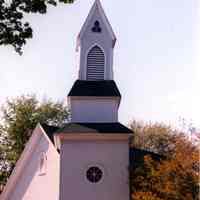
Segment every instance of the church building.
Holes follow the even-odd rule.
[[[131,130],[118,121],[118,111],[121,99],[121,94],[114,80],[113,65],[113,53],[116,41],[116,37],[101,5],[100,0],[95,0],[87,18],[77,38],[77,47],[80,54],[80,62],[78,78],[72,87],[68,95],[68,102],[71,112],[71,118],[69,122],[62,127],[55,127],[44,124],[38,124],[34,131],[14,169],[0,198],[2,200],[76,200],[80,199],[89,200],[130,200],[129,175],[129,168],[133,165],[139,154],[138,149],[130,149],[129,145],[130,137],[134,135]]]

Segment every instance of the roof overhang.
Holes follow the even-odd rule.
[[[76,80],[71,89],[68,95],[69,96],[82,96],[107,97],[121,97],[120,91],[119,90],[114,80],[110,80],[94,81],[80,80]]]

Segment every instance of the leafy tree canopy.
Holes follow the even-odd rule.
[[[158,162],[158,160],[154,160],[149,156],[145,156],[144,163],[139,166],[135,169],[130,171],[130,179],[132,196],[132,200],[199,200],[199,179],[200,175],[199,160],[200,153],[198,144],[193,142],[188,139],[187,134],[177,131],[173,130],[169,127],[161,124],[149,124],[139,123],[135,121],[131,125],[135,132],[135,136],[133,140],[132,145],[138,148],[150,150],[166,156]]]
[[[58,1],[54,0],[0,0],[0,45],[12,45],[16,51],[20,54],[22,53],[22,46],[26,43],[27,39],[32,38],[33,32],[32,28],[28,22],[24,20],[24,14],[27,13],[38,13],[43,14],[47,12],[48,5],[51,5],[56,6]],[[73,3],[74,0],[59,0],[59,2],[68,3]]]
[[[133,130],[134,134],[133,138],[131,142],[131,145],[137,148],[148,150],[161,155],[168,155],[170,151],[174,148],[174,140],[176,139],[176,135],[181,133],[177,133],[177,131],[172,129],[171,127],[164,124],[158,123],[150,124],[152,123],[146,124],[143,122],[139,122],[134,120],[130,125],[131,129]]]
[[[26,96],[22,96],[12,99],[8,99],[4,106],[2,108],[2,116],[0,120],[0,181],[0,185],[5,183],[8,176],[12,170],[15,164],[24,148],[26,143],[30,137],[34,128],[35,128],[38,122],[42,123],[46,123],[50,125],[54,125],[59,126],[66,122],[69,118],[69,114],[68,110],[62,103],[58,102],[54,102],[50,100],[46,100],[41,102],[40,103],[34,95],[28,95]]]

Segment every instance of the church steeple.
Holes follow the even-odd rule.
[[[68,95],[68,104],[71,112],[71,121],[58,131],[54,136],[56,145],[60,152],[60,195],[59,200],[67,200],[65,199],[76,200],[82,198],[92,200],[100,200],[104,199],[108,200],[129,200],[130,195],[129,192],[128,180],[129,152],[129,134],[133,132],[118,122],[118,110],[120,103],[121,95],[113,78],[113,50],[116,42],[116,38],[103,10],[99,0],[95,0],[87,18],[78,36],[78,48],[80,52],[80,60],[79,79],[75,81]]]
[[[97,81],[102,80],[113,80],[113,49],[115,45],[116,39],[115,35],[109,22],[106,16],[99,0],[95,0],[95,1],[83,26],[82,27],[77,40],[78,44],[78,48],[80,52],[80,61],[79,76],[79,80]]]
[[[113,79],[113,50],[115,45],[116,39],[115,35],[109,22],[106,16],[99,0],[95,0],[95,1],[83,26],[78,36],[78,49],[80,52],[80,59],[79,78],[74,84],[68,96],[68,100],[71,111],[71,122],[92,123],[112,123],[118,121],[118,108],[120,103],[121,97],[120,93]]]

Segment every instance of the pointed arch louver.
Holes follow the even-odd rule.
[[[98,46],[97,45],[93,47],[92,47],[87,56],[87,80],[95,81],[96,80],[104,80],[104,74],[105,58],[103,50]]]

